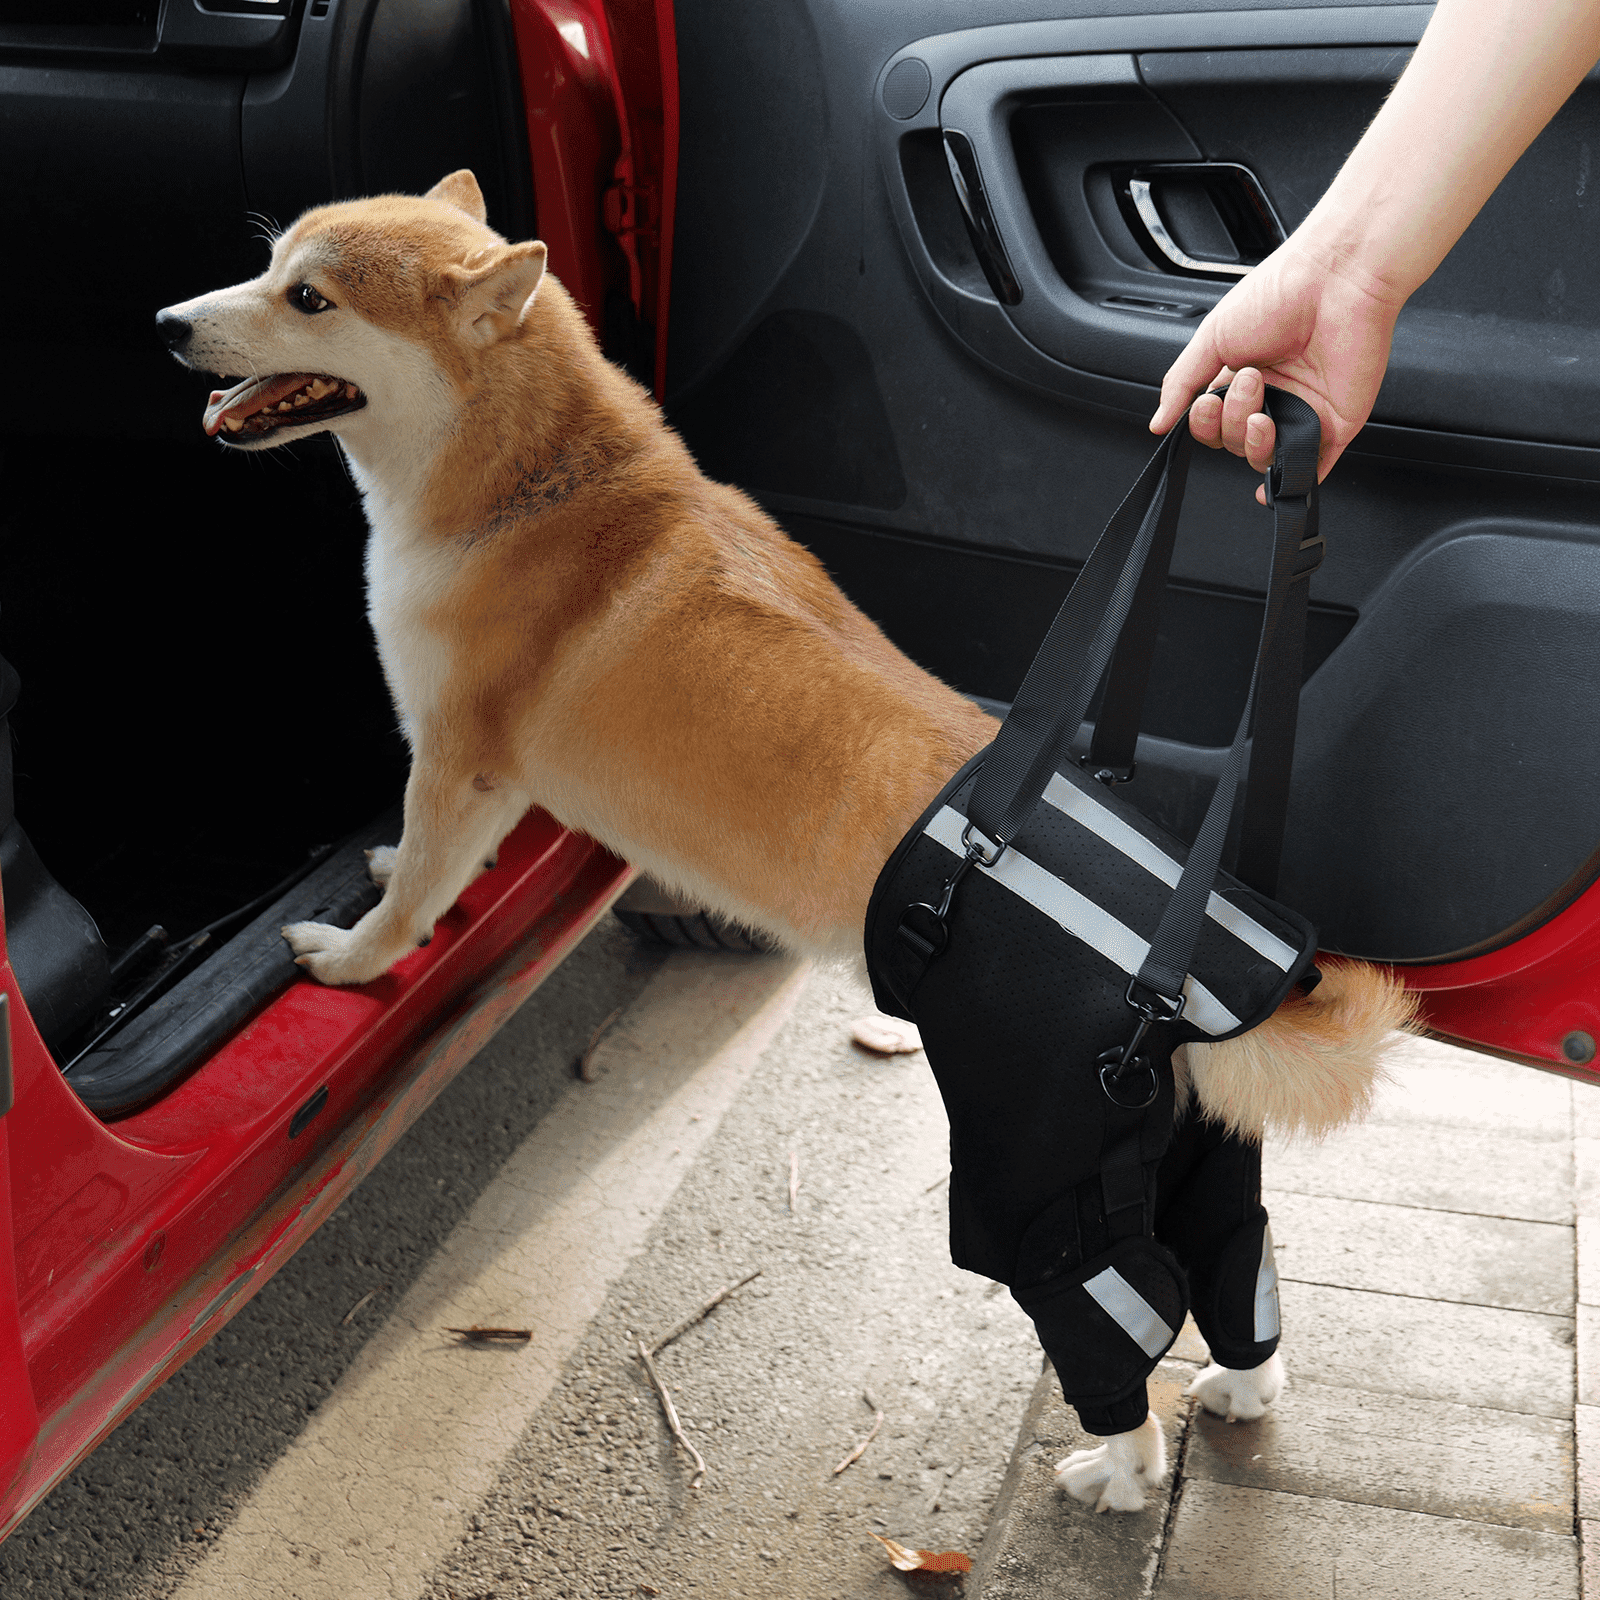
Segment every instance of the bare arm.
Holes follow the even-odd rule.
[[[1396,318],[1404,302],[1437,267],[1511,167],[1600,57],[1600,0],[1440,0],[1410,65],[1324,196],[1293,235],[1217,304],[1166,376],[1151,431],[1165,434],[1190,406],[1191,428],[1198,441],[1244,455],[1258,471],[1270,464],[1275,431],[1260,410],[1262,378],[1299,394],[1316,408],[1324,426],[1319,476],[1329,470],[1370,414],[1387,362]],[[1226,401],[1197,393],[1238,373]]]

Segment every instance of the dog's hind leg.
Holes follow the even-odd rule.
[[[528,808],[528,796],[471,773],[449,773],[420,760],[414,765],[406,791],[402,840],[391,857],[373,858],[374,876],[387,868],[384,899],[348,931],[317,923],[297,923],[282,930],[301,964],[325,984],[354,984],[375,978],[431,935],[434,924],[493,855],[498,844]]]
[[[1096,1448],[1074,1452],[1056,1466],[1056,1484],[1081,1502],[1094,1504],[1096,1511],[1138,1511],[1145,1505],[1145,1491],[1160,1486],[1167,1469],[1164,1435],[1158,1418],[1151,1412],[1137,1429],[1112,1436]]]

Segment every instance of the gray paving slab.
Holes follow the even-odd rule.
[[[1577,1513],[1582,1518],[1600,1518],[1600,1408],[1579,1404],[1575,1409],[1576,1487]]]
[[[1600,1305],[1600,1216],[1580,1216],[1576,1218],[1575,1245],[1577,1257],[1576,1272],[1578,1300],[1583,1304]]]
[[[1578,1541],[1572,1536],[1201,1481],[1184,1484],[1155,1592],[1159,1600],[1392,1600],[1447,1596],[1454,1600],[1573,1600],[1579,1584]]]
[[[1600,1139],[1600,1083],[1568,1080],[1571,1102],[1572,1126],[1574,1138]]]
[[[1199,1409],[1191,1423],[1184,1463],[1185,1478],[1561,1533],[1572,1532],[1574,1487],[1573,1429],[1562,1419],[1324,1385],[1294,1380],[1263,1419],[1247,1425],[1231,1425]]]
[[[1600,1137],[1585,1134],[1573,1138],[1571,1142],[1573,1161],[1573,1186],[1575,1210],[1580,1214],[1600,1215]],[[1591,1091],[1581,1096],[1585,1099],[1600,1100],[1600,1093]],[[1579,1086],[1574,1086],[1575,1097],[1581,1093]]]
[[[1099,1514],[1054,1486],[1054,1466],[1074,1450],[1094,1445],[1063,1400],[1054,1372],[1047,1366],[1034,1393],[1018,1437],[1018,1444],[967,1587],[968,1597],[996,1600],[1145,1600],[1151,1593],[1177,1475],[1173,1470],[1159,1494],[1151,1494],[1142,1512]],[[1190,1403],[1180,1397],[1198,1369],[1193,1363],[1165,1360],[1149,1383],[1152,1408],[1162,1420],[1174,1464]]]
[[[1273,1189],[1545,1222],[1569,1223],[1573,1216],[1573,1161],[1567,1140],[1559,1134],[1468,1127],[1449,1129],[1447,1138],[1419,1139],[1416,1123],[1371,1121],[1338,1130],[1323,1140],[1268,1138],[1262,1164],[1266,1181]]]
[[[1284,1329],[1283,1352],[1291,1379],[1571,1419],[1574,1401],[1573,1318],[1286,1281],[1281,1290]]]
[[[1574,1304],[1574,1246],[1571,1226],[1268,1190],[1264,1199],[1270,1214],[1280,1277],[1438,1300],[1570,1315]]]
[[[1585,1405],[1600,1405],[1600,1307],[1579,1303],[1576,1318],[1576,1398],[1578,1403]]]
[[[1566,1078],[1479,1055],[1434,1040],[1410,1039],[1396,1045],[1389,1055],[1390,1082],[1378,1091],[1370,1122],[1422,1124],[1440,1128],[1479,1128],[1494,1132],[1536,1134],[1564,1140],[1572,1135],[1574,1095]],[[1590,1108],[1596,1121],[1593,1132],[1600,1136],[1600,1109]]]
[[[1600,1600],[1600,1521],[1585,1519],[1579,1523],[1579,1533],[1582,1577],[1581,1591],[1582,1600]]]

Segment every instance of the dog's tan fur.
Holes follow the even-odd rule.
[[[330,984],[370,981],[419,943],[531,803],[601,840],[663,882],[804,952],[858,956],[866,903],[883,861],[954,770],[993,737],[995,722],[905,658],[747,496],[706,480],[641,388],[604,360],[576,306],[544,269],[542,245],[509,245],[487,227],[476,181],[462,171],[422,197],[389,196],[310,211],[278,242],[264,277],[174,309],[195,324],[188,361],[215,371],[323,372],[358,384],[370,403],[332,423],[367,499],[370,613],[391,688],[414,752],[401,844],[383,863],[384,900],[351,931],[304,923],[285,930],[303,966]],[[1376,1035],[1404,1018],[1392,985],[1354,966],[1241,1042],[1196,1050],[1190,1070],[1202,1106],[1251,1133],[1267,1118],[1322,1127],[1360,1107],[1371,1087]],[[305,317],[285,300],[303,282],[334,303],[331,312]]]

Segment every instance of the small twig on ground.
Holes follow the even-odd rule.
[[[390,1285],[385,1283],[370,1291],[358,1300],[341,1320],[341,1326],[348,1326],[360,1311],[379,1294],[388,1289]]]
[[[640,1339],[638,1343],[638,1354],[657,1392],[672,1434],[694,1460],[697,1470],[689,1485],[691,1489],[697,1487],[707,1471],[706,1463],[684,1433],[671,1397],[656,1369],[651,1352]]]
[[[598,1075],[594,1070],[593,1061],[596,1051],[604,1036],[622,1013],[623,1007],[618,1007],[607,1016],[594,1031],[589,1040],[577,1063],[577,1075],[582,1082],[596,1082]]]
[[[924,1191],[925,1194],[931,1192],[938,1187],[948,1181],[951,1173],[947,1170],[942,1176],[933,1183],[927,1186]]]
[[[763,1268],[759,1267],[741,1279],[724,1287],[709,1299],[696,1311],[676,1325],[648,1348],[653,1356],[703,1319],[720,1303],[738,1289],[762,1274]]]
[[[863,1391],[863,1400],[876,1412],[874,1426],[863,1441],[833,1469],[833,1475],[838,1475],[862,1456],[880,1429],[884,1419],[884,1412],[869,1391]]]
[[[798,1157],[796,1152],[790,1151],[789,1208],[792,1215],[796,1210],[797,1197],[799,1178]]]
[[[524,1342],[531,1340],[533,1330],[473,1325],[467,1328],[448,1327],[444,1331],[458,1335],[463,1343]]]

